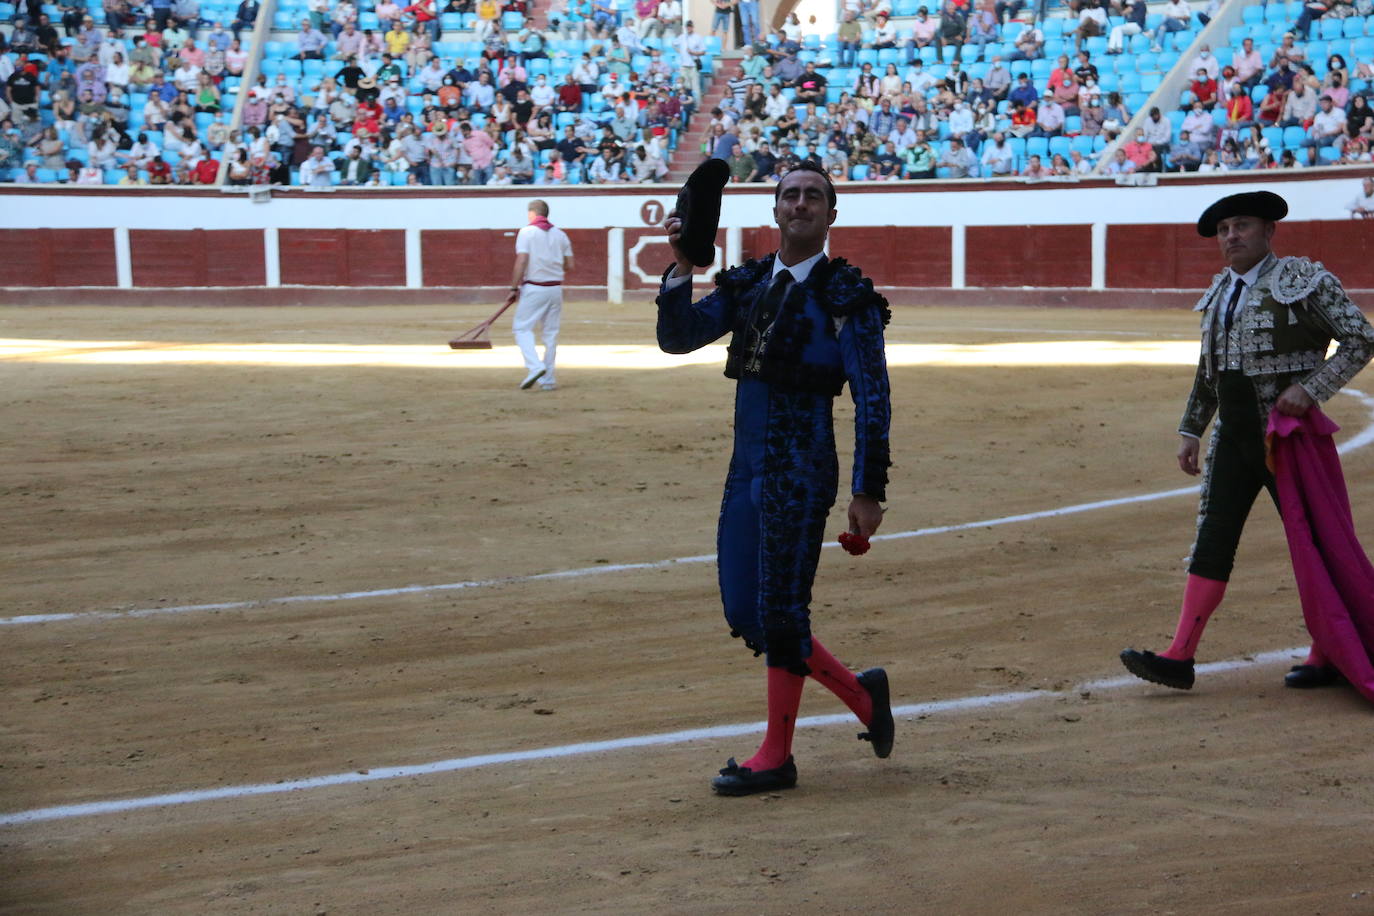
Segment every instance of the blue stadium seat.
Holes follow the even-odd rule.
[[[1374,19],[1374,17],[1367,18],[1357,17],[1349,17],[1344,20],[1343,36],[1348,38],[1355,39],[1359,38],[1367,32],[1370,19]]]
[[[856,165],[852,167],[850,178],[856,181],[867,180],[869,172],[869,165]]]
[[[1264,5],[1255,5],[1247,7],[1243,10],[1242,17],[1243,22],[1247,24],[1263,22],[1266,9]]]
[[[1343,37],[1344,20],[1323,18],[1316,23],[1320,28],[1320,39],[1329,41]]]
[[[1302,127],[1296,126],[1283,128],[1283,146],[1286,148],[1296,148],[1301,147],[1303,142],[1306,138],[1306,132]]]

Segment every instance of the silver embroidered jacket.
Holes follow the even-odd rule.
[[[1374,357],[1374,328],[1346,294],[1337,278],[1319,263],[1303,257],[1267,256],[1254,285],[1243,293],[1246,303],[1228,334],[1220,327],[1229,272],[1223,271],[1216,276],[1194,310],[1202,312],[1202,350],[1192,390],[1178,432],[1200,437],[1217,411],[1216,373],[1228,369],[1242,370],[1254,383],[1263,422],[1280,394],[1295,382],[1320,404],[1349,382]],[[1224,349],[1229,355],[1225,365],[1218,365],[1217,352]],[[1327,351],[1332,340],[1339,342],[1336,351],[1327,359]]]

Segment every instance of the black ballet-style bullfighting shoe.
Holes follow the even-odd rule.
[[[887,758],[892,750],[895,726],[891,710],[888,680],[884,668],[871,668],[857,675],[858,682],[869,694],[872,700],[872,718],[868,726],[868,731],[858,734],[859,739],[871,742],[875,755],[879,758]]]
[[[1194,659],[1176,660],[1157,655],[1150,650],[1140,651],[1128,648],[1120,653],[1120,658],[1124,666],[1133,674],[1145,680],[1173,688],[1187,690],[1192,688],[1195,682]]]
[[[772,769],[755,771],[738,765],[733,757],[729,759],[726,767],[720,770],[720,775],[712,779],[712,787],[717,794],[729,796],[741,796],[795,787],[797,780],[797,770],[793,758],[789,757],[782,766]]]
[[[1304,689],[1337,686],[1349,683],[1342,673],[1334,665],[1322,665],[1300,664],[1292,667],[1290,671],[1284,676],[1284,686],[1291,688]]]

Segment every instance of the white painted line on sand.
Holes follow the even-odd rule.
[[[179,615],[202,612],[246,610],[294,604],[316,603],[457,591],[534,582],[582,578],[623,572],[661,569],[675,566],[714,562],[715,554],[707,554],[628,564],[608,564],[528,575],[344,592],[340,593],[287,596],[253,600],[122,610],[23,615],[0,618],[0,627],[75,621],[83,622]],[[1149,502],[1197,493],[1196,485],[1181,488],[1091,502],[997,518],[876,535],[873,540],[898,540],[1061,517],[1102,509]],[[1374,398],[1356,390],[1347,388],[1342,392],[1358,399],[1370,413],[1370,424],[1338,447],[1342,454],[1374,443]],[[838,548],[838,542],[823,543],[824,548]]]
[[[49,821],[123,813],[139,810],[319,789],[359,783],[396,780],[515,763],[562,758],[737,737],[764,732],[767,722],[752,722],[557,746],[450,759],[414,765],[384,767],[264,784],[252,784],[176,792],[159,795],[58,806],[0,814],[0,828]],[[893,707],[893,716],[902,719],[1015,705],[1036,700],[1073,698],[1083,691],[1105,691],[1143,683],[1132,675],[1087,682],[1070,691],[1024,691],[972,696]],[[1197,674],[1216,673],[1272,664],[1306,652],[1306,647],[1296,647],[1233,660],[1197,665]],[[799,729],[848,725],[859,727],[850,713],[798,718]]]

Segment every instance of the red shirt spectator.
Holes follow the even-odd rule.
[[[1232,96],[1227,105],[1227,120],[1231,123],[1245,122],[1253,120],[1253,105],[1249,95],[1241,91]]]
[[[579,111],[582,100],[582,92],[579,86],[574,82],[566,82],[558,87],[557,94],[561,106],[572,111]]]
[[[171,177],[171,170],[169,165],[158,156],[148,163],[146,170],[149,177],[150,183],[167,183]]]
[[[381,106],[375,101],[369,101],[359,104],[355,116],[354,129],[364,128],[371,134],[375,136],[379,133],[382,114]]]
[[[1271,91],[1262,100],[1258,114],[1258,120],[1272,126],[1278,122],[1285,104],[1287,93],[1281,89]]]
[[[1210,108],[1217,102],[1218,85],[1216,80],[1209,76],[1204,79],[1194,79],[1191,84],[1191,91],[1195,99]]]
[[[1144,139],[1143,132],[1137,132],[1137,138],[1123,145],[1122,149],[1126,156],[1139,167],[1146,164],[1154,153],[1154,147]]]
[[[419,0],[419,1],[403,9],[403,13],[414,15],[416,23],[422,23],[431,21],[437,18],[435,11],[435,5],[434,0]]]
[[[1069,66],[1067,58],[1061,56],[1060,61],[1061,65],[1052,71],[1049,79],[1048,86],[1049,91],[1063,87],[1076,86],[1076,79],[1073,69]]]
[[[219,162],[207,157],[199,162],[195,168],[192,177],[193,184],[208,185],[214,184],[218,176]]]

